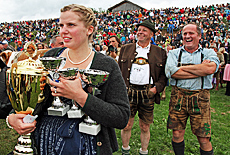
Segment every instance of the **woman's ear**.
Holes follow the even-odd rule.
[[[94,28],[91,24],[88,28],[87,36],[91,35],[93,33],[94,29]]]

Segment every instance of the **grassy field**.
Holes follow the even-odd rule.
[[[212,134],[212,140],[211,140],[215,154],[218,155],[226,155],[230,154],[230,122],[229,124],[230,116],[230,96],[225,96],[225,88],[220,88],[219,91],[211,90],[211,96]],[[162,101],[160,105],[155,105],[154,114],[154,122],[151,126],[151,137],[148,149],[149,151],[149,155],[174,155],[171,145],[172,132],[170,129],[168,132],[166,127],[168,112],[168,103],[169,103],[171,87],[167,87],[166,92],[167,97],[165,101]],[[6,125],[5,120],[0,120],[0,155],[5,155],[11,151],[12,151],[17,142],[18,134],[13,130],[9,129]],[[188,122],[185,135],[185,155],[195,155],[199,154],[199,144],[195,136],[192,134],[189,121]],[[132,130],[132,136],[130,141],[131,151],[131,155],[139,155],[138,151],[141,146],[140,139],[140,131],[138,121],[138,117],[136,117],[134,126]],[[116,130],[119,147],[121,147],[122,143],[121,141],[120,130]],[[120,149],[118,152],[114,153],[114,155],[121,155]]]

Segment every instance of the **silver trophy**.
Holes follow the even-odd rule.
[[[77,76],[79,71],[81,71],[77,68],[65,68],[67,69],[62,69],[57,71],[58,74],[65,79],[69,80],[73,80],[76,79]],[[73,100],[72,101],[72,105],[73,105],[69,111],[67,112],[68,118],[81,118],[85,113],[81,110],[79,105]]]
[[[19,53],[14,60],[14,62],[11,67],[11,68],[7,70],[6,75],[6,83],[7,93],[14,109],[16,113],[21,114],[27,114],[22,121],[25,123],[31,123],[35,120],[37,116],[32,116],[33,111],[36,106],[36,104],[40,102],[44,99],[42,90],[40,90],[40,80],[43,76],[42,71],[43,73],[43,65],[38,61],[33,60],[31,57],[33,57],[37,54],[37,50],[36,45],[32,42],[27,42],[24,47],[24,51],[19,52]],[[26,154],[33,155],[33,150],[31,147],[31,143],[30,134],[27,135],[21,136],[18,139],[18,143],[15,147],[14,154]],[[22,61],[18,61],[18,57],[22,54],[26,55],[30,57]]]
[[[62,57],[41,57],[43,58],[39,58],[39,59],[42,63],[45,68],[45,71],[48,71],[49,73],[48,77],[49,75],[54,81],[58,82],[58,81],[60,74],[58,72],[58,68],[59,70],[60,66],[64,66],[66,61],[66,58]],[[64,116],[66,114],[70,107],[62,102],[59,97],[54,97],[54,100],[51,107],[48,108],[48,115],[60,116]]]
[[[86,82],[87,85],[92,88],[92,95],[97,95],[101,93],[101,92],[98,88],[106,82],[109,76],[109,73],[104,71],[92,69],[88,69],[90,70],[85,70],[82,72],[83,76],[83,80],[85,78],[87,79]],[[83,122],[82,121],[79,125],[79,132],[80,132],[92,135],[97,135],[98,133],[101,129],[101,125],[97,123],[97,122],[93,120],[88,116],[87,115]]]

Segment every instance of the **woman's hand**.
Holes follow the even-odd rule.
[[[27,115],[23,114],[12,114],[10,115],[9,115],[8,119],[9,125],[13,127],[20,135],[24,135],[30,133],[34,131],[36,127],[35,126],[37,122],[36,123],[36,119],[33,123],[23,123],[23,118]]]
[[[78,73],[78,76],[73,80],[68,80],[61,77],[59,78],[59,82],[55,82],[49,79],[49,83],[54,87],[51,87],[52,95],[55,96],[61,96],[66,98],[75,100],[81,107],[83,107],[85,103],[88,96],[88,94],[83,90],[80,78],[79,79],[80,75]]]

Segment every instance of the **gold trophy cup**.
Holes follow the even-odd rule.
[[[35,116],[31,116],[34,109],[37,103],[43,100],[43,93],[40,89],[40,78],[42,77],[43,69],[44,68],[41,62],[33,60],[32,57],[33,57],[37,54],[37,50],[36,45],[32,42],[27,42],[24,47],[24,51],[20,52],[19,51],[19,56],[16,56],[16,58],[20,56],[22,54],[29,56],[29,59],[26,59],[22,61],[17,61],[17,59],[15,59],[10,69],[7,70],[6,75],[6,81],[7,93],[11,102],[12,105],[16,113],[21,114],[29,114],[23,119],[24,123],[29,123],[33,122],[36,118]],[[21,135],[18,139],[18,143],[15,147],[14,154],[33,154],[33,150],[31,147],[31,143],[30,134],[22,136]]]

